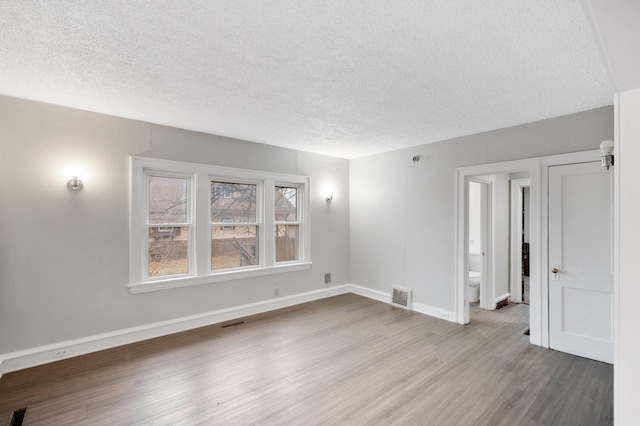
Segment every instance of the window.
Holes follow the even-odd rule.
[[[212,181],[211,214],[211,270],[218,270],[248,266],[258,265],[258,237],[261,225],[257,208],[258,184],[246,183],[233,183]],[[230,193],[230,197],[219,197],[223,192],[220,188],[224,188],[225,194]],[[225,225],[232,222],[233,226]]]
[[[149,174],[147,178],[148,190],[148,202],[146,226],[148,239],[147,243],[147,276],[154,277],[188,274],[189,270],[189,237],[192,224],[189,206],[190,193],[189,188],[189,178],[172,176]]]
[[[171,161],[132,157],[132,168],[130,262],[130,288],[133,293],[200,284],[310,268],[310,251],[308,209],[308,177],[279,174]]]
[[[276,186],[274,199],[275,207],[275,222],[276,262],[297,261],[299,252],[298,247],[300,222],[298,222],[297,195],[298,191],[298,187],[292,187]]]

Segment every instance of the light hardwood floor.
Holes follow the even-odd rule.
[[[216,325],[7,374],[0,381],[0,424],[6,424],[13,409],[28,407],[24,425],[242,425],[246,424],[339,425],[380,424],[415,425],[612,425],[612,366],[531,345],[523,334],[528,327],[528,305],[511,305],[494,312],[473,310],[471,325],[462,326],[350,294],[245,318],[244,323],[224,328]]]

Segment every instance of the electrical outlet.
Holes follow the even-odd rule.
[[[326,284],[331,283],[331,273],[325,273],[325,282]]]
[[[449,320],[449,314],[447,313],[441,313],[441,318],[446,319],[444,320]]]
[[[68,351],[65,349],[58,349],[53,351],[53,356],[56,357],[64,357],[68,355]]]
[[[279,289],[280,288],[276,287],[275,286],[273,294],[274,296],[278,296],[279,294]]]

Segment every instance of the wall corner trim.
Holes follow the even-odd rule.
[[[85,337],[3,354],[0,354],[0,379],[3,374],[95,352],[180,332],[244,317],[343,294],[352,293],[378,301],[390,303],[390,293],[352,284],[345,284],[336,286],[258,302],[178,318]],[[455,322],[455,312],[441,309],[422,304],[414,303],[413,310],[430,316]],[[64,350],[65,356],[55,356],[54,353]]]

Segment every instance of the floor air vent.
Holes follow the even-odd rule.
[[[397,286],[392,286],[392,293],[391,304],[395,306],[401,307],[407,309],[411,309],[411,289]]]

